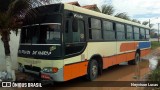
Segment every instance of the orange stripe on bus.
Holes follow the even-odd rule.
[[[122,43],[120,47],[120,52],[128,51],[132,50],[136,50],[137,48],[138,43],[136,42],[133,42],[129,43]]]
[[[124,62],[135,59],[135,51],[133,52],[131,52],[117,55],[109,57],[104,57],[103,60],[103,69],[108,68],[110,66],[118,64],[122,62]],[[146,50],[141,50],[141,57],[142,57],[150,53],[150,49],[144,49]]]
[[[84,61],[86,62],[81,62],[73,64],[65,65],[64,68],[64,81],[65,81],[76,78],[81,76],[86,75],[87,71],[88,61]],[[108,68],[110,66],[112,66],[116,64],[120,64],[119,63],[127,61],[132,60],[135,58],[135,52],[136,51],[117,55],[107,57],[103,57],[103,69]],[[141,56],[145,56],[145,55],[149,54],[150,50],[151,49],[147,49],[145,50],[141,50]]]
[[[67,65],[64,66],[64,81],[65,81],[78,77],[85,75],[87,72],[88,61],[84,61],[86,62],[81,62],[73,64]]]
[[[146,50],[141,50],[141,57],[142,57],[150,53],[151,50],[149,49],[144,49]]]
[[[130,53],[126,53],[113,56],[109,57],[104,57],[103,60],[103,69],[108,68],[110,66],[118,64],[122,62],[128,61],[134,59],[135,57],[135,52],[128,52]]]
[[[108,68],[108,67],[113,65],[113,60],[114,62],[116,60],[116,56],[111,56],[109,57],[104,57],[103,60],[103,69]]]
[[[115,63],[114,62],[114,66],[115,64],[119,64],[119,63],[127,61],[127,59],[126,61],[127,55],[129,53],[124,53],[126,54],[121,54],[117,55],[117,59]]]
[[[127,53],[126,61],[132,60],[135,59],[135,52],[131,52]]]

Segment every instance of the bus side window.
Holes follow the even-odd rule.
[[[126,32],[127,35],[126,36],[127,40],[132,40],[133,38],[133,29],[131,25],[127,25],[126,28],[127,29]]]
[[[94,40],[102,40],[102,29],[101,20],[100,19],[90,18],[88,19],[89,25],[89,39]]]
[[[66,43],[72,43],[72,29],[71,20],[67,20],[66,22],[65,29],[65,38],[64,38]]]
[[[109,21],[103,21],[103,34],[104,40],[115,40],[115,31],[113,27],[113,23]]]
[[[134,40],[139,40],[140,37],[139,32],[139,28],[134,26]]]
[[[89,34],[89,39],[92,39],[92,35],[91,28],[91,18],[89,18],[88,21]]]
[[[66,45],[65,50],[65,54],[66,56],[76,54],[82,51],[85,45],[85,25],[83,20],[78,20],[74,21],[74,19],[72,23],[69,24],[69,27],[67,26],[65,26],[69,28],[68,29],[69,29],[67,34],[65,30],[65,35],[66,33],[65,38],[71,39],[70,40],[70,41],[69,43],[67,39],[65,40],[67,40],[65,44]],[[67,23],[65,24],[67,25]],[[71,27],[70,25],[71,24]]]
[[[73,30],[73,42],[84,42],[84,37],[85,39],[84,34],[84,21],[80,20],[75,20],[77,21],[73,23],[73,24],[77,23],[75,24],[77,25],[73,26],[75,28],[71,30]]]
[[[140,28],[140,39],[143,40],[145,39],[145,30],[142,28]]]
[[[79,35],[80,39],[80,42],[84,42],[85,40],[85,28],[84,21],[80,20],[79,19],[78,26],[78,31],[80,31],[80,37]]]
[[[149,40],[150,36],[150,34],[149,29],[146,29],[146,34],[145,32],[146,38],[146,40]]]
[[[117,36],[117,40],[125,40],[125,28],[124,24],[116,23],[116,28]]]

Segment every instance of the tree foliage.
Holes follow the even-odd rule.
[[[142,25],[146,25],[150,23],[148,21],[144,21],[143,20]]]
[[[34,7],[37,7],[50,2],[50,0],[0,0],[0,33],[2,37],[1,40],[2,40],[4,44],[5,52],[6,55],[10,55],[9,44],[9,40],[10,40],[9,38],[10,30],[18,30],[16,29],[22,25],[22,22],[18,22],[22,20],[20,19],[23,19],[26,14],[26,12],[30,9]],[[30,14],[33,15],[35,14]]]
[[[128,13],[122,12],[124,13],[118,13],[114,16],[117,17],[127,20],[130,20],[130,17],[126,14]]]
[[[11,29],[9,30],[13,29],[17,28],[17,27],[19,23],[15,22],[23,18],[28,10],[34,7],[37,7],[47,3],[50,3],[50,0],[0,0],[0,32],[2,32],[2,28],[4,30]]]
[[[149,26],[151,29],[154,25],[155,24],[149,24]]]
[[[135,19],[134,19],[131,21],[137,23],[141,24],[141,22],[139,20]]]
[[[108,15],[113,15],[115,11],[114,7],[111,5],[103,4],[105,5],[102,5],[101,9],[102,8],[101,12]]]
[[[18,30],[16,29],[22,25],[22,20],[26,14],[26,13],[28,10],[34,8],[32,7],[37,7],[43,5],[45,5],[51,2],[51,0],[5,0],[0,0],[0,31],[1,39],[4,45],[5,55],[6,57],[10,56],[10,48],[9,43],[10,39],[10,35],[9,35],[11,30]],[[10,78],[6,78],[9,76],[11,76],[13,80],[15,80],[14,75],[15,77],[15,73],[12,72],[12,62],[13,62],[10,57],[9,59],[5,59],[7,60],[6,63],[7,73],[5,77],[6,80]],[[37,14],[34,12],[31,15]],[[52,1],[56,1],[54,0],[52,0]],[[28,12],[27,14],[29,14]]]

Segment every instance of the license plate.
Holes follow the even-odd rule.
[[[46,74],[41,74],[41,77],[42,79],[51,80],[50,76]]]

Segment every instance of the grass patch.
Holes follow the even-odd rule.
[[[156,68],[156,69],[152,71],[151,75],[149,76],[149,80],[152,81],[157,81],[159,85],[160,83],[160,67]]]
[[[148,80],[152,82],[152,81],[156,83],[156,84],[160,85],[160,67],[156,68],[155,71],[154,69],[150,75],[149,74]],[[158,88],[156,87],[151,87],[153,88],[149,90],[160,90],[159,85]]]
[[[151,49],[156,49],[156,48],[160,47],[160,42],[156,41],[152,41],[151,44]]]
[[[152,81],[158,84],[159,86],[160,84],[160,59],[158,59],[158,61],[157,68],[154,70],[150,72],[152,73],[148,76],[148,80],[151,81]],[[158,87],[152,87],[152,89],[150,90],[160,90],[160,87],[156,88]]]

